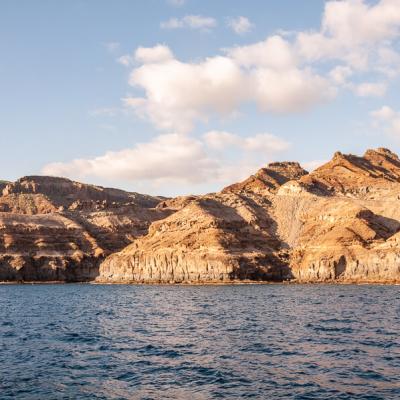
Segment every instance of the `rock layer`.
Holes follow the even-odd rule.
[[[228,186],[219,193],[178,200],[176,213],[151,225],[148,234],[136,240],[126,248],[109,256],[101,265],[98,281],[116,282],[224,282],[243,279],[276,281],[289,280],[304,282],[400,282],[400,249],[399,244],[400,214],[398,203],[400,196],[400,162],[395,154],[386,149],[369,150],[361,157],[336,153],[331,161],[309,174],[296,163],[287,162],[270,164],[243,182]]]
[[[150,223],[160,218],[164,218],[172,212],[168,208],[155,209],[159,202],[164,199],[74,182],[64,178],[42,177],[23,177],[15,183],[4,183],[0,200],[0,281],[92,281],[98,276],[99,264],[108,254],[122,249],[136,238],[147,233]]]
[[[329,162],[309,174],[296,162],[271,163],[243,181],[224,188],[221,192],[199,196],[184,196],[171,199],[150,196],[75,182],[63,178],[41,177],[25,177],[13,183],[0,181],[0,281],[76,281],[166,283],[189,283],[230,282],[240,280],[316,282],[400,282],[400,159],[388,149],[367,150],[362,157],[337,152]]]

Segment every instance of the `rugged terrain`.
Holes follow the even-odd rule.
[[[95,279],[99,273],[99,263],[109,254],[121,249],[138,237],[147,233],[150,223],[170,214],[169,208],[156,209],[157,204],[164,199],[79,183],[62,178],[32,176],[22,178],[13,183],[4,183],[1,190],[0,203],[0,281],[87,281]]]
[[[228,186],[218,193],[169,199],[143,195],[78,183],[63,178],[25,177],[14,183],[0,182],[0,280],[46,280],[110,282],[181,283],[230,282],[240,280],[314,282],[400,282],[400,159],[388,149],[367,150],[362,157],[337,152],[329,162],[309,174],[296,162],[271,163],[244,181]]]

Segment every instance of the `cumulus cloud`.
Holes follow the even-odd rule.
[[[355,92],[357,96],[364,97],[372,96],[373,97],[381,97],[385,94],[387,89],[387,85],[383,83],[378,83],[367,82],[360,84],[355,87]]]
[[[186,182],[193,183],[206,181],[215,175],[217,163],[208,157],[201,142],[189,137],[176,134],[167,134],[158,136],[148,143],[140,143],[132,148],[108,153],[92,159],[76,159],[70,162],[49,164],[43,168],[43,173],[48,175],[65,176],[80,178],[88,176],[112,180],[119,179],[135,182],[135,180],[152,180],[161,182],[165,180],[172,182]]]
[[[379,129],[383,129],[386,133],[400,139],[400,111],[397,111],[386,105],[378,109],[371,112],[370,114],[372,118],[373,126]]]
[[[179,181],[183,182],[220,181],[228,177],[232,181],[242,173],[252,173],[257,156],[284,151],[289,144],[281,139],[265,133],[245,138],[225,131],[210,131],[199,140],[183,135],[191,132],[198,122],[206,122],[215,117],[226,118],[239,113],[244,105],[254,105],[262,113],[286,113],[301,112],[320,105],[334,98],[339,90],[346,90],[358,97],[384,97],[391,80],[400,75],[399,37],[400,33],[400,0],[383,0],[371,2],[360,0],[325,1],[320,29],[301,32],[282,32],[255,43],[227,48],[208,57],[191,60],[178,59],[167,45],[161,44],[150,47],[139,47],[134,53],[123,55],[117,61],[130,68],[129,81],[132,93],[122,99],[125,107],[153,124],[158,130],[175,134],[163,134],[150,141],[119,152],[110,152],[97,158],[47,166],[46,171],[69,176],[84,172],[93,176],[145,180],[159,182]],[[163,29],[196,29],[206,31],[218,26],[215,18],[196,15],[188,15],[181,18],[173,18],[160,24]],[[400,113],[385,105],[370,114],[374,124],[392,135],[400,135]],[[244,17],[229,20],[230,27],[237,33],[244,33],[250,29],[251,22]],[[234,164],[225,158],[226,152],[240,152],[249,155]],[[314,161],[307,164],[309,170],[320,161]],[[160,163],[150,155],[160,153]],[[194,164],[198,170],[191,175]],[[190,157],[183,155],[186,150]]]
[[[205,30],[206,31],[211,29],[217,26],[217,21],[211,17],[207,17],[199,15],[187,15],[182,18],[172,18],[166,21],[160,23],[160,27],[163,29],[177,29],[184,28]]]
[[[168,4],[169,4],[176,7],[182,7],[184,4],[185,6],[186,0],[167,0]]]
[[[272,134],[264,133],[249,137],[243,137],[239,135],[224,131],[208,131],[204,136],[204,140],[208,147],[218,150],[225,150],[231,147],[235,147],[243,151],[248,151],[264,153],[265,155],[269,154],[273,154],[289,149],[290,143]]]
[[[348,78],[352,77],[353,71],[351,68],[347,66],[340,65],[335,67],[329,72],[329,77],[338,85],[346,85],[348,82]]]
[[[113,41],[109,42],[103,43],[104,46],[108,52],[113,53],[117,51],[120,47],[120,43],[118,42],[111,42]]]
[[[150,48],[140,47],[136,50],[135,55],[135,60],[141,63],[155,63],[169,60],[173,59],[173,54],[169,47],[159,44],[155,46]]]
[[[291,144],[271,134],[259,134],[248,137],[243,137],[229,132],[215,131],[210,131],[198,139],[189,136],[176,134],[166,134],[160,135],[147,142],[139,143],[132,148],[109,152],[97,157],[88,159],[76,159],[69,162],[48,164],[41,170],[44,174],[54,176],[64,176],[80,180],[87,178],[97,178],[110,181],[124,181],[137,186],[142,186],[146,183],[156,188],[165,185],[177,184],[183,185],[217,184],[221,187],[234,181],[245,178],[278,153],[284,152]],[[226,151],[227,147],[235,147],[237,156],[233,162],[228,159]]]
[[[117,60],[117,62],[127,67],[133,64],[134,60],[132,56],[127,54],[126,54],[122,56],[120,56]]]
[[[262,111],[283,112],[301,111],[330,98],[335,95],[335,91],[326,79],[307,68],[297,67],[295,59],[291,53],[289,44],[280,37],[276,36],[258,44],[225,50],[226,55],[210,57],[196,62],[184,62],[171,58],[149,63],[145,62],[131,72],[129,82],[131,86],[141,88],[146,95],[142,97],[126,97],[123,104],[134,109],[137,114],[152,121],[157,128],[181,133],[190,131],[198,121],[207,121],[209,117],[216,114],[225,116],[234,114],[244,102],[254,102]],[[155,49],[146,49],[151,54]]]
[[[145,98],[129,97],[124,99],[125,105],[133,108],[139,115],[150,119],[157,128],[182,133],[190,131],[196,121],[205,121],[214,112],[227,115],[236,109],[244,98],[248,98],[248,90],[247,77],[242,72],[239,66],[229,58],[220,56],[207,59],[198,63],[184,63],[175,59],[155,64],[145,64],[133,70],[130,76],[129,83],[133,86],[142,88],[145,92]]]
[[[152,47],[138,47],[133,55],[126,54],[118,58],[117,62],[127,67],[135,64],[136,63],[148,63],[150,64],[169,60],[174,58],[172,51],[170,50],[168,46],[162,44],[158,44]]]
[[[396,113],[391,107],[384,105],[386,106],[382,106],[380,109],[375,110],[371,112],[371,116],[376,119],[386,121],[393,119],[395,116],[396,118]]]
[[[240,35],[242,35],[252,30],[254,26],[247,17],[241,16],[234,18],[229,18],[227,22],[228,26],[236,33]]]
[[[133,57],[122,56],[118,61],[125,65],[135,65],[130,75],[129,85],[142,91],[142,95],[127,96],[123,101],[126,106],[133,109],[139,116],[152,122],[158,129],[183,133],[191,131],[197,122],[207,122],[210,117],[236,115],[243,104],[254,103],[261,112],[284,113],[301,112],[333,99],[339,89],[346,89],[361,97],[381,97],[387,92],[388,80],[400,72],[400,58],[394,46],[399,34],[400,24],[400,0],[382,0],[373,5],[361,0],[326,1],[320,30],[293,33],[288,36],[274,35],[256,43],[224,49],[222,54],[190,62],[178,60],[166,45],[158,45],[152,48],[139,48]],[[180,28],[207,29],[216,26],[215,18],[189,15],[179,19],[175,18],[161,24],[165,28]],[[240,32],[247,23],[245,17],[230,20],[231,27],[237,26]],[[367,71],[374,71],[373,81],[354,83],[359,80],[358,73],[364,78]],[[330,70],[320,67],[321,62],[326,62]]]
[[[228,56],[240,65],[246,67],[267,67],[277,69],[290,69],[296,67],[298,61],[290,43],[279,35],[275,35],[267,38],[266,40],[249,45],[243,46],[239,46],[225,50]]]
[[[305,170],[310,172],[316,169],[329,161],[330,160],[312,160],[310,161],[302,162],[301,164],[302,166]]]
[[[257,103],[262,111],[267,112],[295,112],[304,111],[315,105],[332,98],[336,95],[336,90],[330,86],[326,79],[314,73],[310,70],[302,70],[294,68],[281,73],[277,70],[271,69],[259,69],[254,72],[255,84],[255,96]]]
[[[89,115],[92,116],[99,116],[114,117],[119,113],[119,109],[114,107],[98,107],[100,108],[95,108],[89,111]]]
[[[388,53],[382,52],[383,48],[391,52],[390,41],[398,36],[400,27],[400,5],[399,0],[383,0],[371,5],[362,0],[346,0],[342,1],[327,1],[325,7],[320,31],[302,32],[297,35],[296,46],[299,53],[303,58],[311,61],[336,59],[343,61],[352,68],[364,70],[368,68],[371,63],[378,64],[387,60]]]

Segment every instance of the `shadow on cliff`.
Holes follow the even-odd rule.
[[[224,234],[220,239],[220,243],[227,253],[237,259],[239,267],[232,274],[232,279],[244,279],[266,281],[281,281],[289,279],[292,275],[288,263],[287,252],[282,251],[282,242],[275,236],[276,228],[272,219],[264,208],[252,199],[242,195],[237,196],[244,202],[245,206],[251,209],[253,215],[250,221],[245,219],[235,208],[214,199],[202,199],[198,203],[204,210],[215,219],[216,225]]]
[[[20,257],[16,260],[11,256],[4,256],[0,261],[0,281],[7,282],[89,282],[95,280],[99,275],[99,265],[103,258],[87,257],[79,262],[68,258],[60,257],[38,257],[26,256]]]

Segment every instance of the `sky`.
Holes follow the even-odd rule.
[[[26,175],[44,175],[63,176],[80,181],[145,193],[169,196],[217,191],[229,184],[245,178],[272,161],[299,161],[308,171],[330,159],[335,151],[362,155],[367,148],[386,147],[400,153],[400,0],[295,1],[291,0],[153,0],[139,1],[72,0],[61,2],[49,0],[1,0],[0,8],[0,179],[13,180]]]

